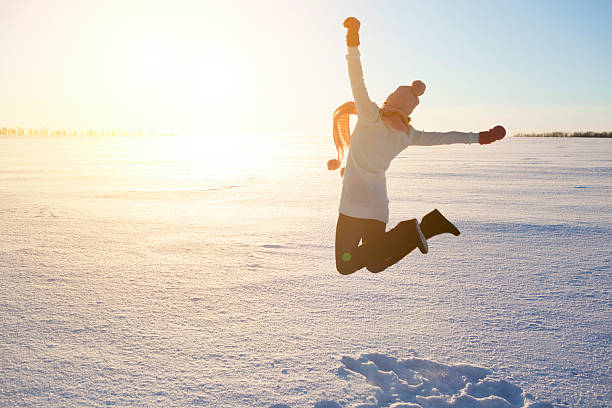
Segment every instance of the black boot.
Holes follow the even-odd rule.
[[[428,239],[436,235],[444,233],[450,233],[456,236],[460,236],[460,231],[435,208],[433,211],[425,215],[422,220],[420,224],[421,231],[423,232],[424,236]]]
[[[402,251],[409,249],[408,254],[416,245],[423,254],[428,253],[428,244],[423,232],[422,232],[416,219],[411,219],[400,222],[391,232],[396,232],[402,235],[402,240],[395,240],[395,244],[399,246]]]

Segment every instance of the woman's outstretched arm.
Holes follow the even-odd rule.
[[[488,144],[501,139],[505,136],[506,132],[503,127],[498,125],[487,131],[483,131],[478,133],[468,132],[428,132],[416,130],[411,125],[409,136],[409,145],[415,145],[428,146],[461,143],[471,143]]]
[[[365,122],[373,123],[377,121],[379,117],[379,109],[377,105],[371,101],[367,91],[363,77],[363,72],[360,58],[359,45],[359,32],[360,23],[355,17],[350,17],[345,20],[343,25],[347,28],[347,41],[348,51],[346,57],[348,66],[348,70],[350,82],[356,109],[359,120]]]

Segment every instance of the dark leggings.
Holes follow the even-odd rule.
[[[417,247],[417,239],[407,221],[400,222],[395,228],[385,233],[386,224],[379,220],[350,217],[340,213],[338,219],[336,230],[335,250],[336,268],[342,275],[348,275],[364,267],[374,273],[380,272],[399,261]]]

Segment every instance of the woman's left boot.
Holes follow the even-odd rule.
[[[397,250],[406,254],[410,252],[417,247],[424,254],[428,253],[428,245],[426,237],[422,231],[417,220],[415,219],[409,219],[401,222],[386,234],[392,240],[391,247],[393,252],[397,252]]]
[[[444,233],[450,233],[456,236],[460,236],[460,231],[447,219],[435,208],[433,211],[425,215],[420,223],[420,227],[422,232],[426,239],[428,239],[436,235]]]
[[[366,267],[373,272],[379,272],[398,261],[418,247],[423,254],[428,253],[428,244],[426,239],[420,228],[417,219],[412,219],[401,222],[383,235],[375,239],[369,240],[354,249],[353,253],[349,254],[347,262],[351,264],[350,270],[353,271]],[[346,273],[353,273],[349,271]]]

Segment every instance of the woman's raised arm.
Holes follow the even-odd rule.
[[[377,121],[379,117],[379,109],[377,105],[370,100],[363,77],[363,73],[358,46],[359,46],[359,35],[360,21],[353,17],[348,17],[343,24],[347,29],[347,36],[346,36],[348,51],[346,57],[348,65],[348,70],[350,82],[356,109],[359,120],[365,122],[373,123]]]

